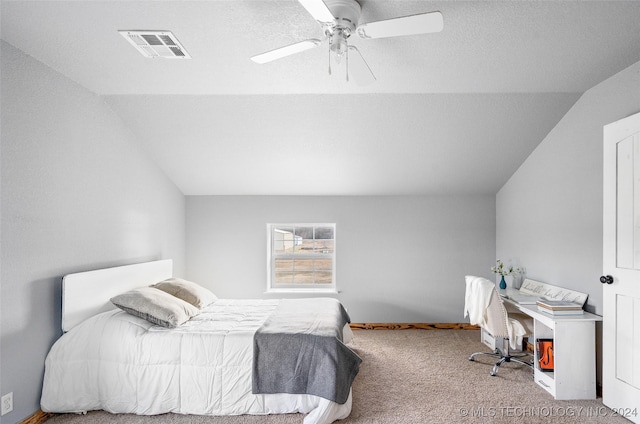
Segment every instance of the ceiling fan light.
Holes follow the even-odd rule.
[[[337,63],[340,63],[342,56],[347,52],[348,46],[347,39],[343,37],[337,36],[331,36],[330,45],[330,51],[334,53],[335,57]]]

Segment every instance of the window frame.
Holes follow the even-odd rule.
[[[267,223],[267,288],[266,293],[338,293],[336,282],[336,223]],[[330,227],[333,232],[333,248],[332,252],[327,254],[317,253],[307,254],[295,253],[275,255],[274,246],[274,231],[279,228],[288,227],[294,229],[304,227],[313,227],[314,235],[314,241],[316,228],[323,227]],[[278,258],[286,258],[290,257],[291,260],[325,259],[330,258],[332,262],[331,273],[331,283],[294,284],[283,286],[276,285],[275,278],[275,259]]]

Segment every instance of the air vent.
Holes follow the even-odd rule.
[[[173,34],[168,31],[153,31],[131,30],[119,30],[118,32],[126,39],[144,56],[148,58],[188,59],[192,58],[191,57]]]

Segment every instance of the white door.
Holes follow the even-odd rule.
[[[635,423],[640,423],[640,113],[604,126],[603,237],[603,314],[603,403]]]

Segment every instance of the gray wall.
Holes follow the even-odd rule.
[[[45,356],[52,343],[60,336],[61,278],[66,273],[163,258],[173,258],[177,273],[185,272],[185,198],[138,146],[131,134],[100,98],[2,41],[1,106],[2,110],[1,185],[1,306],[0,393],[14,392],[14,412],[2,417],[3,424],[17,422],[38,410]]]
[[[265,298],[267,243],[266,223],[305,222],[336,222],[336,257],[338,297],[348,309],[354,322],[463,322],[464,276],[469,273],[492,277],[489,268],[495,260],[495,201],[492,195],[480,196],[387,197],[221,196],[187,196],[187,262],[188,278],[209,287],[220,297],[237,298]]]
[[[640,111],[640,61],[589,90],[583,95],[497,194],[496,201],[497,232],[496,237],[497,257],[508,259],[527,269],[527,276],[540,281],[589,293],[588,310],[602,315],[602,288],[598,278],[602,273],[602,198],[603,126]]]

